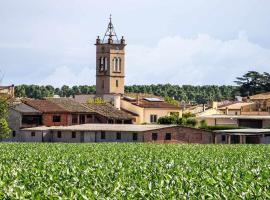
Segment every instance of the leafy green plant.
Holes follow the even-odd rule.
[[[101,104],[105,103],[104,99],[101,97],[97,97],[93,98],[89,98],[86,103],[89,104]]]
[[[270,145],[173,145],[114,143],[75,144],[0,143],[0,199],[120,199],[199,199],[245,199],[270,199],[269,181],[270,173],[269,167]]]
[[[200,123],[200,128],[205,129],[207,127],[207,123],[206,120],[201,120]]]

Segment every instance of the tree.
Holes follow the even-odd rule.
[[[8,124],[6,119],[7,117],[7,100],[5,98],[1,97],[0,98],[0,139],[7,137],[8,137],[11,130],[9,129]]]
[[[240,92],[242,96],[247,96],[254,95],[259,93],[266,92],[270,91],[270,74],[266,72],[265,72],[261,74],[259,72],[253,71],[249,71],[249,72],[245,74],[241,77],[237,77],[237,81],[234,82],[239,85],[239,92]]]

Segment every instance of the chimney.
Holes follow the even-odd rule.
[[[117,94],[118,95],[114,95],[113,98],[114,103],[113,101],[113,103],[115,108],[119,110],[120,110],[121,106],[121,96]]]
[[[212,105],[211,106],[212,108],[217,110],[218,106],[218,102],[214,101],[212,101]]]
[[[229,114],[229,110],[227,106],[226,109],[225,114],[228,115]]]
[[[137,92],[136,97],[136,105],[139,105],[139,94]]]

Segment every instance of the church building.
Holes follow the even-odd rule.
[[[126,47],[124,36],[119,40],[113,26],[112,21],[110,16],[110,20],[105,35],[101,40],[98,35],[98,37],[96,40],[96,94],[101,96],[111,94],[109,95],[118,94],[124,95],[124,88],[125,66],[125,45]]]

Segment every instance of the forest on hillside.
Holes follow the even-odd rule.
[[[205,103],[211,101],[218,101],[226,99],[232,99],[236,95],[240,95],[244,96],[253,95],[258,93],[270,91],[270,74],[265,72],[261,73],[253,71],[250,71],[241,77],[237,77],[235,83],[237,84],[234,86],[228,86],[206,85],[202,86],[184,85],[160,84],[144,85],[135,85],[125,86],[125,93],[146,93],[153,94],[159,96],[166,97],[170,97],[174,99],[179,101],[188,102]],[[95,86],[87,86],[87,85],[68,87],[70,86],[65,85],[60,88],[49,85],[44,86],[34,85],[19,85],[15,87],[15,95],[18,97],[24,97],[35,98],[40,99],[46,97],[50,97],[54,95],[58,95],[62,97],[68,97],[80,94],[95,94]]]

